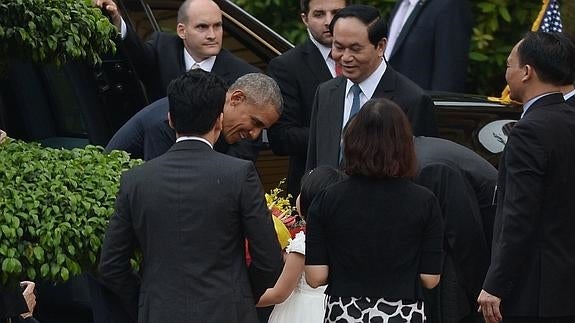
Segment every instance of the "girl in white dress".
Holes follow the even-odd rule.
[[[291,239],[286,249],[285,264],[282,272],[274,287],[267,289],[256,306],[261,307],[275,305],[268,322],[273,323],[306,323],[323,322],[325,311],[325,286],[314,289],[307,284],[304,276],[305,256],[305,232],[298,232],[293,240]],[[316,195],[329,186],[342,180],[345,175],[337,169],[327,166],[320,166],[304,176],[301,181],[301,191],[296,201],[296,207],[300,216],[305,217],[309,206]]]

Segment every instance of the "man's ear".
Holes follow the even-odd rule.
[[[376,50],[378,54],[378,58],[379,57],[383,58],[387,43],[387,38],[384,37],[378,42],[376,46]]]
[[[308,27],[308,23],[307,14],[302,12],[300,15],[302,21],[306,27]]]
[[[231,95],[230,98],[230,104],[233,106],[235,106],[245,101],[246,97],[244,92],[240,90],[234,90]]]
[[[177,24],[177,28],[176,30],[179,37],[183,40],[187,37],[186,36],[185,25],[183,23],[179,23]]]
[[[214,127],[214,130],[218,131],[218,132],[222,130],[223,128],[223,113],[220,113],[220,114],[216,120]]]
[[[171,116],[169,111],[167,117],[168,115],[168,119],[169,125],[172,129],[176,130],[175,129]]]
[[[524,72],[524,76],[522,77],[522,81],[524,81],[524,82],[529,80],[536,76],[537,73],[536,72],[533,68],[533,67],[527,64],[523,66]]]

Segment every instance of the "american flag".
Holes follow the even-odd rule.
[[[558,0],[551,0],[548,4],[541,22],[539,27],[539,31],[548,32],[562,32],[562,25],[560,13]]]

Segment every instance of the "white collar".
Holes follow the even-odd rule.
[[[523,106],[523,112],[520,118],[523,118],[525,114],[531,106],[532,106],[534,102],[543,97],[548,95],[556,93],[557,92],[552,92],[548,93],[545,93],[535,97],[527,101]]]
[[[575,96],[575,89],[573,89],[573,90],[565,94],[564,95],[564,100],[566,101],[572,97]]]
[[[387,66],[386,62],[381,58],[381,63],[373,73],[366,79],[358,84],[362,92],[367,98],[369,100],[373,95],[382,77],[386,70]],[[346,97],[349,93],[351,88],[354,83],[348,79],[346,86]]]
[[[308,34],[310,39],[315,46],[317,47],[321,54],[324,60],[327,60],[329,57],[331,60],[331,56],[330,58],[329,55],[331,51],[331,47],[326,46],[320,43],[314,38],[308,28],[307,30]]]
[[[188,71],[191,69],[194,64],[196,64],[200,65],[200,69],[210,73],[215,63],[216,57],[217,56],[211,56],[208,58],[202,61],[198,62],[196,62],[193,58],[188,52],[185,47],[183,48],[184,54],[185,66],[185,70]]]
[[[186,140],[194,140],[203,142],[208,145],[213,149],[213,145],[207,140],[204,138],[196,136],[181,136],[176,139],[176,142],[180,142]]]

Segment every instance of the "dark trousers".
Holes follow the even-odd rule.
[[[566,317],[545,318],[525,317],[515,317],[505,318],[504,316],[502,323],[574,323],[575,321],[575,316],[570,316]]]

